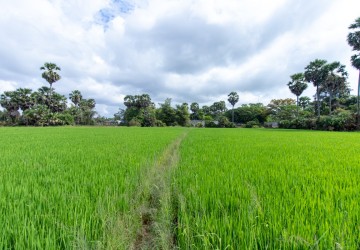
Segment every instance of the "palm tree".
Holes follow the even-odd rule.
[[[82,95],[80,91],[79,90],[76,90],[72,91],[69,95],[69,99],[74,103],[75,107],[79,107],[78,106],[82,99]]]
[[[360,17],[356,19],[354,23],[349,26],[350,31],[351,30],[356,30],[353,32],[349,33],[347,38],[348,44],[352,47],[354,51],[360,51]],[[358,88],[357,99],[357,125],[359,129],[360,123],[360,73],[360,53],[352,56],[351,59],[352,64],[355,68],[359,70]]]
[[[299,113],[299,97],[308,86],[306,82],[305,83],[305,78],[303,73],[296,73],[298,74],[291,75],[291,81],[287,84],[290,90],[297,98],[297,117]]]
[[[229,102],[232,106],[232,121],[234,124],[234,106],[239,100],[239,96],[236,92],[232,92],[227,96],[229,97],[228,100]]]
[[[52,84],[61,79],[61,76],[56,72],[62,70],[56,64],[47,62],[43,64],[45,65],[41,67],[40,66],[40,70],[44,70],[44,72],[42,74],[42,78],[43,78],[49,83],[50,87],[49,95],[50,97],[50,102],[51,104]]]
[[[20,88],[16,90],[17,99],[19,106],[22,111],[24,111],[32,107],[34,104],[31,99],[32,90],[27,88]]]
[[[309,63],[309,65],[305,67],[305,71],[304,76],[306,81],[311,82],[312,82],[315,87],[316,87],[317,115],[319,119],[320,116],[320,105],[321,107],[320,98],[320,88],[325,80],[328,74],[328,70],[326,66],[327,61],[325,60],[324,60],[317,59]]]
[[[332,112],[332,101],[335,95],[339,96],[345,94],[348,90],[348,86],[346,80],[348,75],[345,69],[345,65],[341,65],[339,62],[334,62],[328,65],[329,73],[323,84],[323,87],[325,90],[329,95],[329,113],[331,116]]]

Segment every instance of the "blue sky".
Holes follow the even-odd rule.
[[[317,58],[341,62],[347,66],[351,88],[356,89],[358,72],[351,67],[349,59],[353,53],[346,41],[349,26],[359,15],[360,1],[322,0],[313,1],[303,0],[96,0],[89,1],[80,0],[14,0],[0,2],[0,31],[0,92],[25,87],[35,90],[46,84],[41,77],[40,66],[48,61],[57,63],[61,68],[62,79],[53,85],[57,91],[67,96],[74,89],[80,90],[85,98],[95,98],[97,102],[96,108],[100,115],[111,116],[122,106],[124,95],[149,93],[155,103],[161,103],[167,98],[172,98],[173,103],[198,102],[202,105],[226,99],[229,92],[238,91],[240,98],[239,104],[261,101],[266,104],[273,98],[293,97],[286,85],[290,75],[302,71],[309,62]],[[312,96],[315,90],[311,85],[304,94]]]

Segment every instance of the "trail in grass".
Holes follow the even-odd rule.
[[[179,158],[179,147],[189,131],[186,131],[168,146],[164,152],[154,164],[154,165],[145,175],[143,179],[144,181],[140,187],[139,194],[138,204],[136,208],[137,213],[140,217],[141,225],[138,229],[135,241],[133,245],[133,249],[170,249],[174,248],[174,221],[177,221],[173,214],[171,187],[171,174],[178,164]]]

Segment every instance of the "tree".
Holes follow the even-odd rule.
[[[223,115],[224,112],[227,111],[226,107],[226,103],[223,101],[218,101],[220,102],[215,102],[210,106],[210,110],[211,114],[214,119],[219,119],[220,116]]]
[[[119,108],[118,112],[114,114],[114,120],[117,121],[119,122],[117,123],[122,123],[124,119],[125,110],[121,108]]]
[[[164,103],[159,103],[160,107],[156,112],[156,118],[166,124],[166,126],[174,126],[177,121],[176,115],[176,111],[171,105],[171,98],[167,98]]]
[[[294,118],[296,110],[295,101],[296,100],[288,98],[286,99],[273,99],[268,105],[268,109],[270,113],[270,118],[274,121],[290,120]]]
[[[311,100],[310,97],[304,96],[302,97],[300,97],[299,100],[299,105],[302,109],[303,110],[304,110],[310,107]]]
[[[144,127],[150,126],[154,126],[156,122],[155,106],[148,94],[143,94],[141,95],[134,95],[136,96],[129,95],[125,96],[124,100],[124,104],[126,108],[124,115],[124,120],[128,125],[133,124],[138,124]]]
[[[355,51],[359,52],[359,53],[352,56],[351,59],[352,66],[359,70],[358,86],[357,101],[357,125],[359,129],[360,123],[360,17],[356,19],[354,23],[349,26],[349,29],[355,31],[349,33],[347,39],[348,43],[353,49]]]
[[[305,76],[305,80],[309,82],[312,82],[313,84],[316,88],[316,101],[317,103],[316,108],[318,119],[320,116],[320,105],[321,107],[320,98],[320,88],[326,78],[328,73],[326,65],[327,61],[325,60],[324,60],[317,59],[309,63],[309,65],[305,67],[305,71],[304,76]]]
[[[76,108],[77,106],[78,108],[78,106],[82,99],[82,95],[80,91],[78,90],[73,90],[69,95],[69,99],[72,101]]]
[[[192,120],[199,120],[200,118],[200,108],[198,103],[197,102],[193,102],[192,104],[191,102],[190,109],[192,112],[191,116],[190,116]]]
[[[19,109],[20,108],[19,103],[17,99],[16,91],[5,91],[0,97],[0,105],[4,108],[6,109],[7,116],[10,117],[12,123],[15,123],[16,119],[20,116]]]
[[[188,126],[190,123],[190,119],[189,108],[187,103],[184,103],[180,105],[176,105],[176,121],[178,125],[183,126]]]
[[[78,124],[80,123],[80,119],[82,115],[81,113],[81,109],[79,108],[79,104],[80,104],[83,98],[81,92],[78,90],[73,90],[69,95],[69,99],[71,100],[75,107],[74,109],[74,113],[76,124]]]
[[[239,101],[239,96],[236,92],[232,92],[227,96],[229,97],[228,100],[229,102],[232,106],[232,122],[234,122],[234,108],[235,104]]]
[[[267,108],[261,103],[252,103],[248,104],[244,104],[234,110],[234,121],[238,123],[245,123],[253,121],[253,122],[260,123],[264,123],[266,120],[268,115]],[[231,114],[228,113],[227,116],[231,118]]]
[[[22,111],[25,111],[30,108],[34,105],[32,98],[31,99],[32,90],[27,88],[20,88],[15,91],[16,98],[19,106]]]
[[[80,103],[79,102],[79,107],[81,111],[81,119],[80,123],[83,125],[93,125],[94,121],[93,122],[93,117],[94,117],[96,113],[93,109],[95,108],[96,103],[94,99],[82,99]]]
[[[44,70],[44,72],[42,74],[42,78],[43,78],[48,82],[50,86],[49,93],[50,98],[50,102],[51,104],[52,88],[52,84],[61,79],[61,77],[58,73],[61,69],[54,63],[47,62],[43,64],[45,65],[41,67],[40,66],[40,70]]]
[[[332,112],[332,101],[335,96],[341,97],[340,96],[348,93],[349,89],[347,83],[347,75],[348,75],[345,69],[345,66],[340,64],[339,62],[333,62],[327,66],[328,68],[329,73],[323,84],[323,87],[325,91],[329,94],[329,113],[331,116]]]
[[[211,111],[209,106],[205,105],[203,106],[202,107],[202,111],[204,114],[204,116],[210,116],[211,115]]]
[[[291,81],[287,84],[290,90],[297,98],[296,105],[297,103],[297,115],[298,117],[299,109],[298,111],[299,105],[299,97],[308,86],[306,82],[305,81],[304,74],[302,73],[296,73],[298,74],[291,75]]]

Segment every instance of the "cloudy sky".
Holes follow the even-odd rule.
[[[149,93],[155,103],[163,102],[167,98],[172,98],[173,103],[192,102],[196,101],[202,105],[221,100],[227,100],[227,93],[237,91],[240,97],[239,104],[262,101],[265,105],[273,98],[293,97],[286,85],[291,74],[302,72],[307,64],[316,58],[342,62],[347,68],[352,89],[356,90],[358,72],[350,65],[349,58],[353,53],[347,43],[348,26],[360,15],[360,0],[354,0],[185,0],[0,0],[0,92],[25,87],[35,90],[47,84],[41,77],[40,67],[46,62],[53,62],[60,66],[62,79],[54,84],[56,91],[67,96],[74,89],[80,90],[85,98],[96,98],[98,114],[110,117],[122,106],[124,95]],[[315,88],[309,87],[305,94],[312,97]]]

